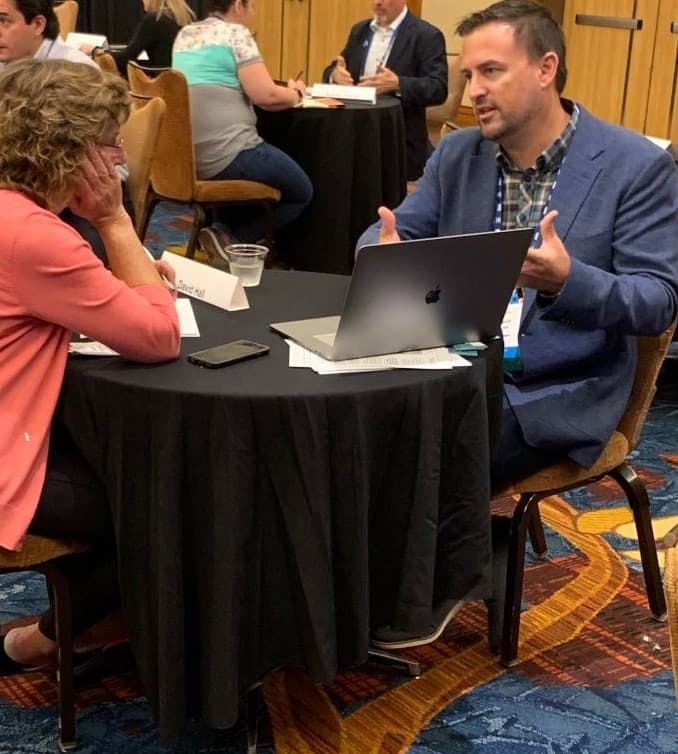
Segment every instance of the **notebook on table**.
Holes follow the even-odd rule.
[[[533,235],[533,228],[470,234],[365,246],[358,255],[341,315],[270,324],[271,329],[331,361],[450,345],[492,338],[500,333],[501,322]]]

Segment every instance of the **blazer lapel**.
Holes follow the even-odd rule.
[[[595,120],[580,106],[580,115],[576,130],[571,144],[561,168],[548,210],[555,209],[559,212],[555,222],[556,231],[567,248],[567,235],[583,205],[602,168],[599,158],[604,154],[604,147]],[[521,322],[523,327],[527,327],[533,315],[532,309],[536,306],[536,290],[526,288]]]
[[[492,230],[496,206],[496,193],[498,174],[498,167],[496,161],[496,147],[493,142],[482,139],[477,145],[469,163],[469,170],[466,182],[460,190],[464,192],[464,203],[463,216],[465,232],[486,232]]]
[[[598,176],[602,168],[600,156],[604,154],[604,146],[601,141],[599,131],[595,126],[595,122],[587,112],[580,107],[579,121],[569,149],[561,168],[556,185],[553,191],[549,208],[558,210],[559,214],[555,222],[556,230],[567,247],[566,237]]]
[[[413,22],[411,13],[409,11],[406,15],[396,31],[396,36],[385,67],[393,70],[392,64],[398,61],[403,61],[406,59],[405,52],[407,47],[411,44],[413,37],[410,33],[410,28]],[[396,63],[396,70],[400,67]]]

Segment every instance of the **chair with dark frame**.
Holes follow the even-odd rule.
[[[187,80],[181,72],[171,69],[148,69],[130,61],[127,70],[130,88],[133,93],[151,97],[161,97],[166,103],[166,112],[160,131],[156,153],[151,169],[151,184],[146,213],[139,221],[140,237],[143,240],[151,215],[158,202],[167,200],[190,205],[193,212],[193,226],[186,252],[187,258],[194,258],[199,230],[209,223],[205,208],[211,210],[224,205],[258,205],[264,210],[266,219],[266,236],[269,246],[273,246],[272,206],[280,200],[280,191],[270,186],[256,181],[242,180],[199,180],[196,175]]]
[[[546,497],[591,484],[606,476],[615,480],[625,494],[635,521],[650,612],[657,621],[666,620],[666,607],[652,525],[649,498],[644,484],[626,459],[636,444],[656,390],[656,380],[668,349],[675,326],[675,322],[659,336],[636,338],[638,354],[634,382],[626,409],[615,431],[594,465],[587,470],[567,458],[536,473],[493,491],[494,497],[520,496],[510,519],[493,520],[493,531],[502,542],[499,547],[506,559],[504,588],[497,587],[498,599],[488,602],[488,612],[491,649],[499,652],[502,665],[512,666],[518,663],[518,644],[526,543],[528,532],[537,557],[545,557],[546,545],[538,505]]]

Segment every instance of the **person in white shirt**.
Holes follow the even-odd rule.
[[[341,85],[374,86],[378,94],[388,94],[400,97],[405,121],[407,164],[407,180],[415,180],[420,177],[426,160],[432,150],[426,127],[425,107],[443,103],[447,97],[448,71],[444,37],[439,29],[415,16],[408,10],[405,0],[372,0],[373,18],[361,21],[352,27],[344,49],[324,72],[322,80]]]
[[[59,37],[59,23],[50,0],[0,0],[0,68],[6,64],[23,58],[48,59],[57,59],[96,65],[86,54],[65,44]]]

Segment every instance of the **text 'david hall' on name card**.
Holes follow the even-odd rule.
[[[249,309],[249,304],[246,294],[238,277],[181,256],[165,251],[162,255],[161,259],[169,263],[174,269],[176,273],[176,285],[178,293],[187,295],[204,301],[227,311],[235,311]]]

